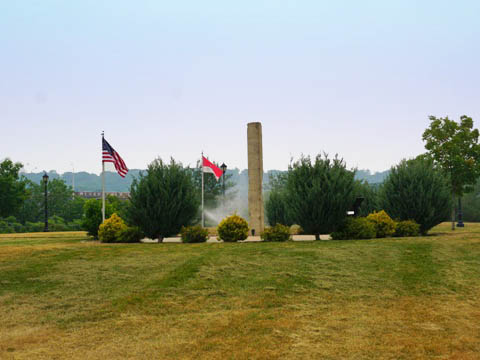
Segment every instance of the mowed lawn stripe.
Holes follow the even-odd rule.
[[[234,359],[309,358],[474,358],[480,351],[480,301],[477,295],[480,291],[480,225],[466,224],[471,230],[462,230],[452,234],[441,225],[434,236],[415,238],[273,243],[141,244],[107,244],[68,238],[63,244],[60,237],[54,245],[50,238],[35,245],[21,245],[29,238],[15,239],[19,244],[0,247],[0,271],[3,279],[0,306],[0,358],[101,358],[132,357]]]

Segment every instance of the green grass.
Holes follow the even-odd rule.
[[[234,359],[265,358],[450,358],[477,358],[480,350],[480,224],[467,224],[467,228],[450,232],[444,223],[432,231],[433,235],[427,237],[362,240],[271,243],[180,244],[102,244],[92,241],[82,233],[18,235],[0,237],[0,358],[116,358],[129,357]]]

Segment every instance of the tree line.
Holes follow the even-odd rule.
[[[267,219],[270,224],[298,224],[308,233],[317,235],[336,231],[341,227],[355,199],[360,197],[364,199],[359,209],[360,215],[366,215],[374,211],[384,210],[397,220],[413,220],[419,224],[421,233],[425,233],[432,227],[446,219],[449,208],[454,222],[456,200],[478,188],[477,180],[480,174],[480,147],[478,143],[479,131],[473,128],[473,119],[463,115],[458,122],[446,118],[438,118],[431,116],[429,126],[422,135],[427,152],[414,159],[404,160],[392,168],[386,179],[381,185],[374,187],[366,182],[355,179],[355,170],[347,169],[345,162],[337,156],[330,158],[325,154],[314,157],[302,157],[290,165],[288,171],[271,176],[266,204]],[[138,227],[146,236],[159,239],[179,233],[181,227],[199,222],[201,168],[199,164],[194,168],[186,167],[172,159],[168,162],[156,158],[146,170],[133,179],[130,190],[131,198],[125,202],[112,198],[108,199],[107,216],[116,213],[130,225]],[[41,223],[45,203],[42,186],[26,179],[19,174],[22,165],[6,159],[0,165],[0,227],[8,227],[12,221],[28,229]],[[99,200],[84,200],[73,195],[72,189],[59,179],[54,179],[48,183],[48,207],[52,222],[57,228],[86,229],[92,236],[97,236],[100,216]],[[217,182],[210,176],[205,176],[205,194],[206,206],[217,207],[222,193],[222,182]],[[479,203],[476,197],[465,202],[465,209],[472,209]],[[226,188],[231,189],[234,185],[230,175],[226,179]]]
[[[19,172],[23,166],[20,162],[15,163],[7,158],[0,163],[0,233],[44,231],[44,215],[45,203],[44,184],[40,176],[37,182],[28,179]],[[88,200],[75,195],[71,187],[62,179],[57,177],[49,180],[47,184],[47,204],[49,220],[49,229],[53,231],[86,230],[96,237],[101,218],[101,201],[94,199]],[[199,162],[195,168],[184,167],[172,159],[172,163],[166,165],[169,171],[179,170],[170,177],[171,181],[161,186],[166,192],[159,194],[151,194],[162,200],[165,195],[180,196],[183,190],[174,188],[178,185],[185,185],[175,183],[174,179],[184,173],[189,180],[189,185],[194,196],[195,203],[199,203],[201,196],[201,174]],[[216,180],[211,176],[205,176],[205,207],[214,208],[218,206],[223,191],[222,182]],[[125,219],[131,212],[127,212],[131,200],[121,200],[113,196],[107,196],[106,203],[107,217],[115,212]],[[145,172],[138,172],[132,181],[131,191],[135,192],[137,188],[139,179],[144,179],[142,184],[151,178],[150,172],[155,172],[161,163],[164,169],[163,162],[158,159],[153,162]],[[225,189],[228,193],[234,185],[231,179],[232,175],[226,174],[225,179]],[[176,204],[185,200],[180,197],[178,201],[174,200],[170,203],[172,210]],[[192,222],[199,221],[200,215],[196,209]],[[131,199],[137,200],[135,194]],[[233,196],[230,192],[227,196]]]

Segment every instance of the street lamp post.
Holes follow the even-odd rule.
[[[45,204],[44,208],[45,216],[45,221],[44,232],[48,232],[48,209],[47,202],[48,204],[47,186],[49,177],[48,176],[46,172],[45,172],[43,176],[44,187],[45,199]]]
[[[464,227],[463,219],[462,208],[461,202],[461,198],[459,195],[458,204],[458,222],[456,226],[459,227]]]
[[[221,163],[223,164],[219,167],[222,169],[223,175],[223,182],[222,186],[223,190],[223,206],[225,210],[225,176],[227,167],[228,166],[224,164],[226,163]]]

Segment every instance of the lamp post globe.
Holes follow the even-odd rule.
[[[47,189],[48,181],[49,177],[46,172],[45,172],[42,178],[43,178],[44,186],[45,202],[44,200],[45,205],[44,208],[45,217],[45,221],[44,232],[48,232],[48,204],[48,193]]]

